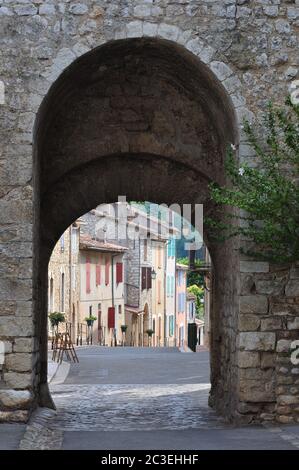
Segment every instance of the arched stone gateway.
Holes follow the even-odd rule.
[[[193,15],[190,2],[184,4],[180,29],[169,10],[161,9],[169,19],[168,23],[157,22],[159,5],[142,5],[137,2],[128,18],[120,12],[105,11],[91,2],[67,5],[67,11],[54,9],[22,12],[16,8],[8,18],[7,27],[13,28],[15,16],[26,17],[18,21],[19,30],[27,31],[28,37],[23,45],[19,38],[15,40],[25,55],[21,66],[22,80],[15,80],[14,53],[8,46],[6,53],[10,58],[7,84],[12,82],[15,92],[7,88],[4,128],[7,132],[2,144],[11,158],[6,169],[6,178],[1,179],[1,229],[2,265],[11,269],[1,277],[1,297],[0,336],[6,343],[7,352],[0,382],[0,420],[25,421],[35,405],[52,406],[47,384],[47,265],[55,242],[68,225],[79,216],[102,202],[114,202],[119,195],[161,203],[203,203],[206,214],[214,209],[209,198],[208,184],[212,181],[224,183],[224,161],[226,145],[233,142],[238,148],[241,160],[252,156],[243,136],[240,124],[244,116],[253,119],[252,95],[247,88],[259,78],[264,85],[254,91],[265,103],[268,93],[260,72],[246,73],[246,67],[263,67],[264,51],[260,55],[260,64],[252,65],[252,55],[236,66],[232,53],[228,55],[232,68],[227,66],[225,56],[231,42],[227,36],[236,13],[229,17],[229,7],[225,7],[227,25],[223,28],[217,23],[219,34],[212,45],[213,19],[218,22],[219,16],[215,9],[206,18],[201,10]],[[206,235],[214,269],[211,329],[211,377],[212,381],[211,404],[228,419],[244,422],[276,418],[284,423],[298,420],[299,399],[296,384],[297,369],[291,365],[288,355],[290,340],[295,339],[298,326],[298,270],[284,266],[278,273],[266,263],[239,259],[237,241],[231,241],[221,246],[213,246]],[[49,41],[49,51],[45,42],[36,48],[35,40],[42,30]],[[192,16],[206,19],[202,34],[194,20]],[[238,7],[238,18],[245,14],[248,7]],[[58,37],[45,31],[49,27]],[[248,99],[251,111],[244,107]],[[64,28],[63,40],[59,32]],[[31,144],[34,152],[32,163]]]

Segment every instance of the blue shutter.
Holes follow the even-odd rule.
[[[173,239],[171,240],[172,244],[172,248],[171,246],[172,250],[172,256],[175,257],[175,253],[176,243],[175,239]]]

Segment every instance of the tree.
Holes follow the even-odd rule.
[[[245,163],[239,166],[235,154],[236,149],[233,144],[228,152],[226,163],[226,172],[232,185],[222,187],[215,184],[211,184],[211,197],[219,206],[219,211],[222,215],[222,219],[218,216],[206,219],[205,223],[212,228],[212,237],[220,241],[239,235],[253,244],[254,248],[240,248],[243,252],[252,257],[276,263],[293,262],[299,259],[299,149],[299,106],[294,104],[288,99],[285,107],[279,108],[274,106],[270,103],[264,120],[266,133],[265,138],[257,137],[261,129],[256,129],[248,122],[244,122],[244,129],[250,143],[258,158],[259,166],[251,167]],[[223,206],[241,210],[237,215],[231,211],[223,216]],[[216,235],[221,231],[221,236]]]
[[[199,286],[203,286],[204,283],[203,274],[197,271],[195,271],[189,270],[187,274],[187,287],[189,287],[195,284]],[[182,265],[189,266],[189,260],[188,256],[183,258],[179,258],[177,259],[177,263]],[[202,261],[197,259],[196,261],[195,259],[195,268],[199,268],[202,264]]]
[[[203,318],[204,310],[204,302],[203,304],[204,298],[204,288],[194,284],[195,285],[192,285],[187,289],[189,293],[191,293],[196,296],[196,317],[199,318]]]

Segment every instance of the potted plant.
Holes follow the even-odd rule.
[[[97,318],[98,317],[92,316],[88,316],[90,317],[86,317],[85,320],[88,326],[92,326],[95,320],[96,322]]]
[[[128,326],[129,325],[121,325],[122,337],[122,346],[126,345],[125,344],[125,339],[126,333]]]
[[[49,314],[49,318],[51,323],[51,325],[54,329],[55,325],[57,327],[61,322],[65,322],[65,316],[63,313],[59,312],[53,312]]]
[[[54,349],[54,344],[55,338],[58,333],[58,329],[59,323],[61,323],[65,322],[65,316],[63,313],[59,312],[51,312],[49,315],[49,319],[51,324],[52,330],[52,349]]]
[[[151,346],[152,344],[152,335],[154,334],[154,330],[150,328],[146,330],[146,334],[148,335],[148,346]]]

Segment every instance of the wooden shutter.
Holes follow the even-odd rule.
[[[161,301],[161,282],[162,281],[158,280],[158,302],[160,305]]]
[[[99,286],[101,283],[101,264],[99,260],[96,266],[96,286]]]
[[[147,272],[146,278],[147,276],[147,282],[146,280],[147,287],[145,288],[150,289],[151,289],[152,285],[151,270],[150,266],[149,268],[146,268]]]
[[[122,282],[123,282],[123,263],[119,262],[117,263],[116,264],[116,283],[118,284]]]
[[[86,293],[90,293],[91,292],[90,281],[90,260],[89,256],[86,256]]]
[[[109,284],[110,270],[110,261],[109,257],[107,257],[105,263],[105,285],[108,285]]]
[[[142,280],[141,284],[142,290],[145,290],[147,287],[147,268],[143,267],[142,268]]]
[[[109,307],[108,310],[108,328],[115,328],[115,308],[113,307]]]

